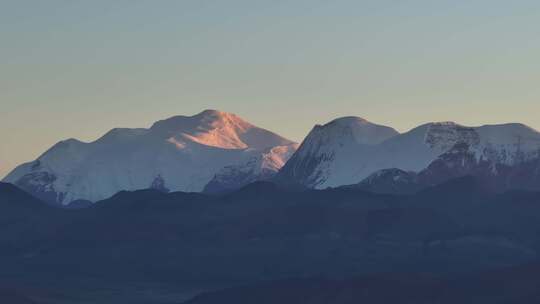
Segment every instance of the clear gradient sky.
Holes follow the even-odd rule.
[[[540,1],[459,0],[447,1],[323,0],[287,1],[226,0],[160,1],[71,0],[55,1],[0,0],[0,176],[4,175],[16,165],[33,159],[59,140],[72,137],[87,141],[95,139],[113,127],[146,127],[156,120],[180,114],[194,115],[207,107],[235,113],[258,125],[300,142],[315,123],[323,123],[340,116],[354,115],[404,131],[424,122],[450,120],[469,125],[506,122],[522,122],[540,130]]]

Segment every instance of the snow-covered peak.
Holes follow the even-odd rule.
[[[207,110],[192,116],[176,116],[154,123],[150,129],[131,129],[121,128],[113,129],[94,142],[86,143],[75,140],[62,141],[55,145],[36,160],[19,166],[6,177],[5,181],[13,183],[26,190],[51,202],[66,204],[72,201],[81,200],[97,201],[108,197],[121,190],[133,190],[151,187],[176,191],[201,191],[219,170],[227,166],[242,163],[253,157],[262,157],[261,166],[270,168],[274,171],[284,163],[286,153],[280,156],[280,146],[295,145],[291,141],[271,132],[255,126],[233,114],[214,110]]]
[[[313,187],[321,187],[325,185],[343,185],[345,181],[356,178],[359,172],[351,172],[350,168],[364,155],[370,151],[377,145],[399,135],[397,131],[392,128],[371,123],[364,119],[356,117],[342,117],[334,120],[324,125],[316,125],[304,140],[298,150],[281,170],[278,178],[291,182]],[[327,183],[332,175],[334,180]]]
[[[434,151],[439,154],[446,152],[453,148],[457,144],[467,144],[476,157],[496,162],[510,165],[520,159],[527,159],[538,155],[540,148],[540,133],[524,124],[514,123],[491,125],[485,125],[477,127],[470,127],[461,125],[454,123],[433,123],[428,125],[425,135],[425,143]]]
[[[186,142],[194,142],[202,145],[226,149],[240,149],[253,148],[258,149],[281,145],[291,144],[292,142],[276,134],[257,127],[246,121],[234,114],[213,110],[206,110],[193,116],[175,116],[168,119],[156,122],[151,128],[152,133],[153,132],[169,138],[169,142],[173,142],[178,146],[185,145]]]
[[[470,127],[451,122],[433,122],[422,125],[402,134],[396,134],[385,139],[373,135],[374,126],[365,120],[346,117],[331,122],[323,126],[316,126],[298,150],[280,172],[279,176],[289,182],[297,183],[316,188],[332,187],[357,183],[377,171],[390,168],[416,172],[424,169],[442,154],[449,151],[458,144],[466,144],[477,160],[487,160],[496,164],[513,165],[540,156],[540,133],[522,124],[489,125],[478,127]]]
[[[535,149],[540,148],[540,133],[534,129],[526,125],[518,123],[511,123],[507,124],[491,125],[486,125],[476,128],[477,131],[484,140],[496,144],[506,144],[510,143],[523,145],[522,148],[529,149]]]
[[[367,125],[372,123],[363,118],[355,116],[347,116],[343,117],[337,118],[324,125],[326,126],[333,125],[335,124],[344,126],[351,125]]]
[[[319,136],[331,138],[341,137],[339,138],[349,137],[345,139],[353,139],[356,143],[366,145],[374,145],[382,142],[400,133],[392,128],[372,123],[360,117],[349,116],[338,118],[322,126],[318,125],[313,129]]]
[[[155,131],[170,132],[174,133],[179,131],[184,132],[194,132],[208,129],[221,128],[228,126],[237,126],[245,128],[253,127],[254,126],[234,114],[215,110],[206,110],[191,116],[178,115],[158,121],[152,125],[151,129]]]
[[[299,148],[298,155],[305,155],[321,153],[326,153],[330,158],[338,150],[346,150],[350,148],[354,148],[360,146],[367,146],[376,145],[399,134],[397,131],[392,128],[371,123],[364,119],[357,117],[342,117],[323,125],[316,125],[307,136]]]

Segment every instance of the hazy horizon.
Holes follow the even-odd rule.
[[[114,127],[148,127],[155,121],[177,115],[193,115],[208,108],[234,113],[254,124],[300,142],[313,126],[343,116],[359,116],[375,123],[391,126],[403,132],[423,123],[434,121],[453,121],[466,125],[520,122],[540,130],[538,70],[540,3],[533,1],[508,2],[483,0],[464,3],[417,1],[400,2],[388,1],[274,1],[270,3],[249,1],[164,1],[159,3],[148,1],[1,1],[0,36],[4,44],[0,53],[0,104],[3,114],[0,120],[0,178],[17,165],[34,159],[58,141],[69,138],[93,141]]]

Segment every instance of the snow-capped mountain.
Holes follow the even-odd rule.
[[[264,158],[266,154],[271,159],[261,166],[261,170],[277,171],[290,155],[286,153],[271,153],[272,149],[280,150],[284,145],[290,152],[296,148],[293,142],[269,131],[257,127],[232,114],[211,110],[207,110],[193,116],[177,116],[154,123],[149,129],[114,129],[92,143],[86,143],[73,139],[63,141],[55,145],[36,160],[19,166],[3,180],[17,185],[21,188],[49,202],[64,204],[77,200],[97,201],[108,197],[121,190],[132,190],[152,187],[164,191],[201,191],[212,178],[225,167],[248,162],[253,159]]]
[[[408,172],[419,172],[425,169],[442,155],[451,150],[458,144],[465,144],[475,161],[489,161],[490,163],[511,166],[533,159],[539,155],[540,147],[540,133],[522,124],[489,125],[478,127],[467,127],[451,122],[431,123],[420,126],[402,134],[395,132],[375,133],[365,132],[366,139],[360,141],[352,135],[352,130],[359,128],[358,120],[346,118],[336,120],[324,126],[316,126],[304,141],[288,163],[280,171],[278,176],[281,181],[295,183],[314,188],[334,187],[344,185],[356,184],[378,171],[386,169],[399,169],[399,173]],[[385,178],[387,172],[377,173]],[[335,127],[336,122],[340,122],[340,128]],[[380,128],[390,128],[378,126]]]
[[[351,169],[356,166],[356,162],[369,153],[374,147],[382,142],[399,134],[395,129],[374,124],[357,117],[344,117],[332,121],[324,125],[316,125],[305,139],[297,151],[280,171],[277,178],[281,181],[287,183],[297,183],[308,187],[321,188],[328,186],[347,184],[344,181],[356,179],[355,174]]]
[[[378,193],[393,194],[411,194],[428,187],[438,185],[453,179],[461,178],[467,176],[473,177],[483,190],[491,192],[502,192],[510,190],[531,190],[536,191],[540,190],[540,155],[531,154],[518,160],[514,160],[512,164],[500,162],[499,158],[489,159],[483,156],[477,157],[478,151],[466,143],[461,142],[456,144],[448,151],[442,154],[425,168],[419,172],[407,172],[394,168],[377,171],[356,185],[346,186]]]
[[[224,167],[214,177],[204,188],[204,192],[209,193],[219,193],[234,190],[256,181],[260,181],[269,180],[274,177],[279,170],[298,148],[298,144],[294,143],[289,145],[272,147],[267,149],[261,153],[251,156],[247,160],[240,163]]]

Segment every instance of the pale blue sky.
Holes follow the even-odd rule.
[[[0,177],[18,163],[33,159],[57,141],[73,137],[90,142],[113,127],[146,127],[156,120],[179,114],[192,115],[208,107],[236,113],[255,124],[272,130],[299,142],[315,123],[323,123],[338,116],[356,115],[403,131],[426,121],[451,120],[470,125],[520,121],[540,130],[540,1],[459,0],[449,1],[320,1],[316,0],[296,1],[203,1],[156,1],[0,0]]]

